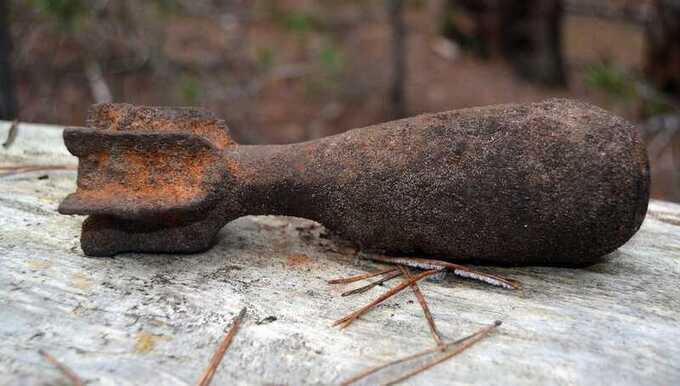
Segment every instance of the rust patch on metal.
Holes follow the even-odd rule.
[[[60,213],[91,215],[84,224],[81,243],[86,254],[107,255],[128,251],[157,252],[197,252],[210,247],[218,230],[229,221],[248,214],[286,215],[313,219],[366,249],[380,250],[393,255],[435,255],[457,260],[505,264],[573,265],[590,263],[621,246],[637,231],[645,215],[649,197],[649,170],[646,152],[637,129],[623,119],[596,107],[572,100],[554,99],[532,104],[489,106],[424,115],[353,130],[334,136],[298,144],[253,146],[234,143],[224,122],[202,110],[109,104],[94,106],[88,121],[91,128],[69,129],[64,134],[68,149],[80,158],[78,189],[61,204]]]
[[[210,112],[201,109],[176,107],[172,108],[165,107],[159,108],[144,106],[136,106],[128,104],[118,104],[107,103],[94,105],[89,112],[88,125],[93,128],[103,130],[145,132],[184,132],[208,139],[219,150],[235,143],[231,138],[226,123],[215,116]]]

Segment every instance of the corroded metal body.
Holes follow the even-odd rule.
[[[244,215],[286,215],[314,219],[365,249],[380,249],[392,254],[420,254],[501,264],[573,265],[589,263],[621,246],[637,231],[645,215],[649,196],[649,170],[646,152],[635,127],[624,120],[594,106],[570,100],[556,99],[534,104],[492,106],[429,114],[354,130],[313,141],[287,145],[238,145],[230,138],[226,124],[209,113],[194,109],[139,107],[119,103],[94,106],[88,123],[91,128],[66,129],[64,136],[68,149],[80,159],[77,192],[67,197],[58,210],[64,214],[89,214],[83,225],[81,243],[85,254],[101,256],[130,251],[194,253],[209,248],[222,225]]]

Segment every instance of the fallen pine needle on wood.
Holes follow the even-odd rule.
[[[441,347],[443,345],[443,341],[435,323],[427,302],[417,282],[414,282],[411,287],[422,309],[427,322],[436,345]],[[399,265],[399,268],[406,279],[411,279],[412,277],[409,269],[405,266]]]
[[[425,269],[444,269],[458,276],[483,282],[491,285],[514,290],[521,288],[521,284],[514,280],[505,278],[495,275],[475,270],[462,265],[439,260],[421,258],[407,257],[395,257],[375,255],[365,255],[368,259],[380,262],[407,266],[412,268]]]
[[[396,379],[383,384],[384,385],[392,385],[405,380],[449,359],[465,350],[481,340],[503,323],[500,320],[491,325],[483,328],[475,333],[455,341],[433,348],[422,351],[378,366],[372,367],[363,371],[347,380],[343,381],[340,385],[347,386],[367,377],[383,369],[416,359],[423,356],[444,350],[444,354],[425,364],[418,368],[408,372]]]
[[[403,274],[400,272],[394,272],[376,281],[364,286],[347,291],[341,294],[343,297],[357,294],[365,292],[374,287],[382,284],[397,277]]]
[[[345,284],[354,282],[385,274],[392,273],[398,271],[398,268],[389,268],[380,271],[361,274],[356,275],[345,278],[339,278],[327,280],[327,284]]]
[[[242,321],[246,313],[246,309],[245,306],[233,320],[231,327],[225,336],[210,360],[209,364],[196,385],[201,386],[208,386],[211,382],[216,370],[222,359],[226,351],[230,345],[239,328]]]
[[[11,176],[19,174],[40,171],[63,170],[75,170],[78,168],[74,165],[37,165],[30,164],[26,165],[4,166],[0,166],[0,177]]]
[[[382,295],[370,303],[359,309],[336,321],[332,325],[334,326],[341,325],[340,328],[343,329],[349,326],[354,320],[367,312],[373,307],[394,295],[417,281],[440,271],[442,269],[432,269],[434,270],[425,271],[418,274],[410,279],[406,279],[396,286],[390,289]]]
[[[18,120],[14,120],[11,124],[5,141],[2,145],[5,149],[9,148],[13,143],[15,141],[18,134],[19,125],[19,121]]]
[[[492,325],[484,328],[463,341],[458,345],[454,346],[452,351],[448,352],[445,354],[424,365],[405,374],[396,379],[383,384],[383,386],[394,385],[431,368],[445,361],[462,352],[484,338],[493,330],[501,324],[501,321],[497,321]]]
[[[48,353],[41,349],[37,352],[51,364],[57,368],[74,386],[83,386],[84,384],[80,377],[74,372],[69,368],[60,362],[55,358]]]

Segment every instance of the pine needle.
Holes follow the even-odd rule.
[[[10,147],[14,142],[15,141],[18,134],[19,125],[19,121],[18,120],[14,120],[11,124],[8,131],[7,137],[5,141],[2,145],[2,147],[6,149]]]
[[[521,284],[515,280],[509,279],[475,270],[461,265],[439,260],[421,258],[407,257],[395,257],[375,255],[365,255],[368,259],[381,262],[400,265],[404,265],[409,267],[421,269],[440,269],[444,268],[458,276],[483,282],[491,285],[514,290],[521,288]]]
[[[41,349],[37,352],[51,364],[57,368],[74,386],[82,386],[85,384],[78,375],[69,368],[60,362],[50,354]]]
[[[375,300],[361,308],[334,322],[333,326],[341,325],[341,330],[347,327],[356,319],[367,312],[376,305],[391,297],[405,288],[418,281],[424,278],[440,271],[440,269],[434,269],[428,271],[422,272],[410,279],[405,280],[396,286],[390,289]]]
[[[342,382],[340,385],[347,386],[371,375],[381,370],[422,357],[426,355],[441,351],[446,351],[453,347],[454,351],[447,352],[435,360],[424,365],[417,369],[410,372],[396,380],[392,381],[387,384],[393,384],[406,379],[430,368],[437,364],[442,362],[463,351],[484,337],[501,324],[501,321],[496,321],[494,324],[486,327],[473,334],[441,346],[425,350],[381,365],[369,368]]]
[[[411,287],[422,309],[429,326],[432,336],[437,346],[443,346],[443,341],[437,328],[427,302],[417,283],[415,281],[411,286]],[[399,265],[400,270],[406,279],[412,279],[411,273],[409,269],[401,265]]]
[[[395,278],[402,275],[402,272],[394,272],[376,281],[364,286],[347,291],[341,294],[342,297],[363,293],[374,287],[375,287]]]
[[[10,176],[25,173],[39,171],[62,170],[76,170],[76,165],[40,165],[28,164],[26,165],[0,166],[0,177]]]
[[[500,325],[501,321],[496,321],[493,325],[486,327],[472,335],[468,337],[457,345],[453,347],[453,350],[416,369],[410,371],[396,379],[382,384],[382,386],[387,386],[396,384],[427,370],[443,362],[464,351],[487,336],[490,332]]]
[[[244,307],[237,316],[233,319],[231,327],[225,336],[210,360],[209,364],[202,375],[197,384],[199,386],[208,386],[210,383],[226,351],[230,345],[239,328],[242,321],[246,313],[246,308]]]
[[[354,282],[381,275],[396,272],[399,268],[389,268],[379,271],[360,274],[344,278],[339,278],[327,280],[327,284],[345,284]]]

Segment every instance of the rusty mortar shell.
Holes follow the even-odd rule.
[[[123,252],[192,253],[210,249],[219,230],[228,222],[245,215],[284,215],[313,219],[364,249],[400,255],[433,255],[448,259],[507,265],[580,265],[590,263],[620,247],[638,231],[648,206],[650,181],[648,159],[637,129],[625,120],[595,106],[571,100],[553,99],[538,103],[499,105],[428,114],[353,130],[337,135],[289,145],[239,145],[232,140],[225,123],[210,113],[197,109],[134,106],[126,104],[103,104],[92,107],[87,128],[69,128],[63,133],[68,150],[79,158],[77,190],[61,203],[59,213],[89,215],[82,225],[81,246],[86,255],[107,256]]]

